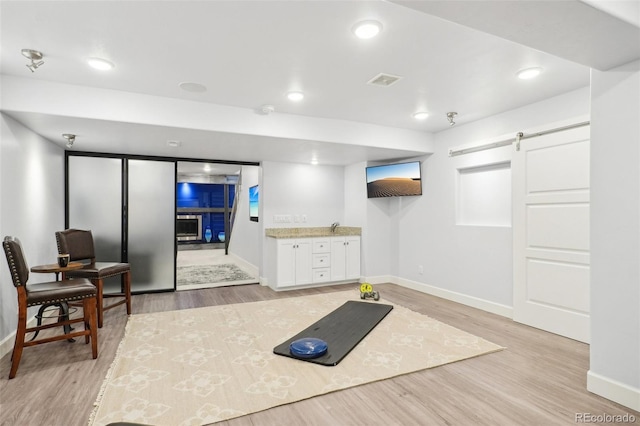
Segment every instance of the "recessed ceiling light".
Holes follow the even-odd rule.
[[[207,172],[211,171],[211,168],[209,164],[205,164],[203,168],[204,171]]]
[[[167,143],[168,146],[171,147],[179,147],[181,146],[181,142],[177,140],[168,140]]]
[[[304,98],[304,94],[301,92],[296,91],[292,91],[287,94],[288,99],[292,101],[299,101],[303,99]]]
[[[87,61],[88,65],[95,69],[103,71],[110,70],[114,68],[115,66],[113,63],[105,59],[94,57],[92,57],[87,59]]]
[[[536,77],[540,75],[543,70],[542,68],[538,67],[533,67],[531,68],[523,69],[517,72],[517,77],[521,79],[531,79]]]
[[[201,93],[206,91],[207,90],[206,86],[203,85],[198,83],[190,82],[183,82],[179,84],[179,86],[182,90],[195,93]]]
[[[415,112],[413,115],[414,118],[418,120],[425,120],[429,115],[428,113],[423,111],[418,111],[420,112]]]
[[[356,23],[352,28],[352,31],[358,38],[363,39],[368,39],[376,36],[382,29],[382,25],[380,22],[373,20],[367,20]]]
[[[314,165],[318,165],[318,160],[315,158],[314,157],[311,161],[311,164]]]

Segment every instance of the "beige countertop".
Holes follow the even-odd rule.
[[[265,234],[267,237],[278,238],[294,238],[317,237],[348,236],[361,235],[361,227],[354,227],[338,226],[334,232],[331,231],[331,227],[311,227],[289,228],[265,228]]]

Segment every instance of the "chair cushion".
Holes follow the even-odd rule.
[[[92,297],[97,295],[96,287],[89,281],[85,279],[76,279],[72,280],[66,279],[60,281],[32,284],[26,284],[27,305],[30,306],[67,301],[80,300],[88,297]]]
[[[82,269],[71,271],[64,273],[68,277],[78,277],[91,279],[104,278],[122,274],[130,270],[130,264],[128,263],[93,262],[93,263],[85,265]]]

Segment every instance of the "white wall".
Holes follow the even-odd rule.
[[[344,167],[271,162],[262,162],[261,167],[261,199],[260,218],[262,241],[262,264],[260,272],[261,282],[265,285],[265,280],[276,275],[274,270],[276,263],[275,253],[267,249],[267,239],[264,235],[265,228],[320,227],[329,227],[335,220],[344,225],[344,196],[345,192]],[[299,218],[301,222],[279,223],[274,222],[274,215],[288,215]],[[302,216],[306,216],[306,222],[302,222]]]
[[[393,236],[392,229],[392,206],[395,201],[389,198],[368,200],[366,190],[366,179],[365,170],[367,166],[366,161],[345,167],[345,206],[344,225],[362,227],[361,244],[361,274],[365,281],[378,282],[386,282],[390,280],[392,266],[396,260],[392,247]]]
[[[589,111],[589,87],[462,126],[457,126],[435,135],[435,153],[424,159],[422,166],[423,193],[422,197],[407,197],[391,200],[368,200],[367,230],[391,229],[392,235],[387,241],[397,265],[390,264],[388,273],[397,277],[404,285],[509,316],[512,305],[512,231],[510,226],[472,226],[456,225],[457,168],[511,161],[511,147],[501,148],[452,158],[448,156],[449,149],[515,137],[516,132],[552,126],[557,122],[575,117],[585,118]],[[367,263],[375,257],[367,256]],[[397,245],[393,240],[397,233]],[[418,272],[421,265],[424,273]]]
[[[590,368],[587,386],[590,391],[640,411],[640,123],[640,61],[606,72],[592,71],[591,174],[591,327]]]
[[[229,246],[229,252],[258,269],[259,269],[261,262],[260,254],[261,250],[262,235],[260,223],[249,220],[249,188],[259,183],[259,166],[242,166],[241,174],[242,178],[240,192],[236,201],[237,205],[236,215]]]
[[[261,196],[264,201],[261,220],[264,228],[291,227],[314,227],[329,226],[336,221],[343,223],[344,207],[344,167],[271,162],[262,162],[262,181]],[[274,215],[288,215],[300,217],[300,222],[280,223],[274,223]],[[306,222],[302,222],[302,215],[306,215]]]
[[[52,143],[34,133],[3,113],[0,113],[1,136],[0,141],[0,228],[0,238],[10,235],[20,238],[29,266],[56,262],[57,251],[54,232],[64,228],[64,151]],[[0,276],[0,357],[13,348],[13,337],[17,324],[17,295],[12,282],[4,255],[2,256]],[[47,274],[30,274],[29,283],[54,280],[54,276]]]

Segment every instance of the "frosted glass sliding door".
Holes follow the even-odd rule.
[[[139,160],[127,160],[120,158],[96,157],[69,155],[68,160],[68,227],[92,230],[97,261],[114,262],[128,261],[131,265],[133,293],[164,290],[174,290],[175,284],[175,163],[171,161]],[[120,278],[116,277],[105,280],[105,293],[117,291],[121,284]],[[52,243],[56,242],[52,230]]]
[[[175,190],[175,162],[144,160],[128,160],[128,232],[129,262],[132,266],[132,291],[137,292],[171,290],[175,289],[175,226],[176,218],[175,207],[176,203]]]
[[[120,262],[122,257],[122,159],[97,157],[68,156],[68,227],[92,231],[97,260],[107,262]],[[50,237],[55,243],[54,231]]]

